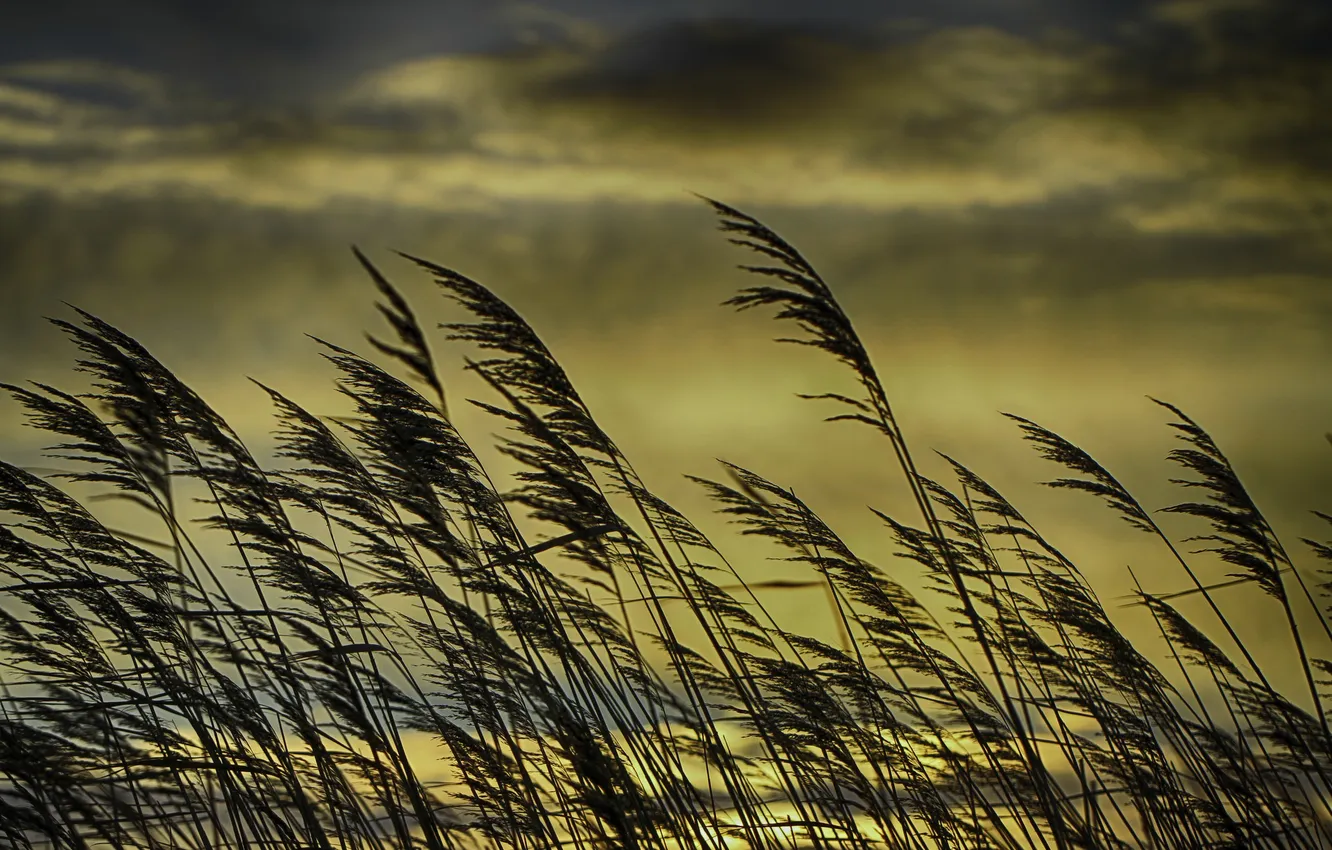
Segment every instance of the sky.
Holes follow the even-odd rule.
[[[1332,393],[1332,8],[1320,0],[1043,0],[522,2],[453,0],[231,2],[50,0],[7,10],[0,40],[0,382],[40,379],[75,388],[72,350],[44,319],[84,307],[139,338],[262,449],[272,410],[251,376],[322,412],[338,404],[309,334],[364,350],[363,331],[381,332],[372,289],[348,248],[355,243],[381,264],[430,324],[461,318],[394,250],[416,254],[473,276],[510,301],[547,340],[596,414],[655,488],[715,530],[685,473],[714,477],[721,457],[791,486],[874,562],[893,563],[886,536],[866,506],[907,510],[888,447],[795,395],[852,389],[846,376],[812,352],[769,342],[786,328],[718,305],[748,281],[697,192],[756,214],[806,253],[833,287],[871,350],[914,448],[946,452],[991,479],[1097,579],[1122,589],[1129,564],[1164,592],[1185,581],[1100,506],[1034,485],[1058,473],[1024,447],[999,410],[1034,418],[1085,447],[1158,508],[1189,495],[1167,485],[1172,434],[1150,395],[1176,403],[1210,430],[1314,578],[1299,536],[1332,537],[1310,510],[1332,511]],[[487,393],[458,369],[467,350],[434,337],[464,434],[484,445],[498,426],[458,402]],[[0,404],[0,456],[35,465],[41,440],[8,402]],[[1259,636],[1280,634],[1279,610],[1255,606],[1247,628]],[[773,604],[797,616],[809,603],[792,597]],[[752,574],[788,568],[755,560]],[[1181,536],[1203,529],[1167,522]]]

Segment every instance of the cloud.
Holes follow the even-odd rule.
[[[0,76],[0,190],[8,198],[48,194],[68,199],[191,194],[251,207],[309,210],[345,203],[426,210],[477,209],[511,201],[689,203],[688,189],[746,204],[856,207],[869,210],[1017,207],[1088,193],[1101,194],[1112,213],[1143,231],[1227,231],[1294,227],[1331,189],[1319,97],[1332,83],[1332,62],[1302,52],[1282,59],[1283,24],[1268,14],[1247,42],[1221,21],[1247,6],[1159,6],[1130,39],[1102,44],[1067,35],[1033,36],[979,27],[902,32],[745,21],[677,21],[623,34],[557,19],[563,39],[488,53],[437,54],[381,67],[297,104],[211,102],[150,75],[124,72],[119,98],[87,94],[91,75],[75,66],[12,69]],[[530,10],[514,19],[547,21]]]

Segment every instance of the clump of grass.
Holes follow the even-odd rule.
[[[220,416],[135,340],[89,314],[57,323],[78,347],[94,390],[77,396],[46,385],[6,386],[35,425],[61,440],[50,452],[68,469],[52,477],[101,486],[141,507],[157,526],[145,536],[113,529],[47,478],[0,464],[0,847],[147,848],[617,847],[631,850],[825,848],[1325,847],[1332,843],[1332,742],[1316,647],[1329,635],[1325,586],[1309,586],[1209,434],[1179,409],[1162,403],[1183,443],[1171,453],[1202,498],[1170,508],[1207,524],[1198,539],[1284,615],[1307,692],[1283,695],[1247,648],[1196,562],[1091,454],[1036,423],[1012,416],[1024,438],[1066,472],[1052,486],[1089,492],[1159,543],[1210,618],[1191,623],[1168,596],[1137,593],[1162,635],[1164,670],[1119,630],[1079,569],[983,477],[950,457],[951,481],[924,477],[869,355],[827,284],[793,247],[748,214],[711,201],[732,241],[761,255],[760,281],[729,302],[740,309],[768,308],[851,371],[858,393],[818,396],[883,437],[916,503],[913,517],[881,515],[895,555],[910,560],[946,604],[933,607],[846,545],[828,523],[781,485],[732,465],[720,481],[697,481],[744,533],[770,538],[825,586],[842,637],[837,647],[780,625],[709,538],[650,489],[592,414],[550,351],[514,309],[478,282],[423,260],[415,260],[469,316],[445,329],[480,352],[467,364],[494,392],[495,402],[472,402],[508,425],[499,448],[520,467],[512,488],[501,490],[451,420],[426,334],[396,288],[359,252],[395,338],[372,346],[408,370],[427,395],[351,350],[320,343],[355,416],[325,420],[265,386],[275,408],[281,469],[264,468]],[[203,522],[189,522],[180,506],[188,493],[207,507]],[[1315,556],[1331,559],[1332,546],[1311,542]]]

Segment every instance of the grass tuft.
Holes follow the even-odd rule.
[[[0,462],[0,848],[624,848],[628,850],[829,848],[1320,848],[1332,846],[1332,739],[1327,714],[1328,585],[1308,583],[1210,435],[1180,409],[1161,401],[1182,444],[1169,453],[1195,498],[1166,509],[1204,524],[1198,535],[1176,542],[1113,474],[1072,441],[1014,415],[1021,437],[1064,471],[1049,486],[1090,493],[1161,544],[1161,562],[1178,571],[1183,590],[1135,595],[1161,636],[1131,640],[1117,626],[1081,571],[990,483],[951,457],[949,481],[923,476],[869,353],[827,283],[792,245],[743,211],[709,200],[729,240],[764,258],[744,268],[762,279],[727,302],[740,310],[765,309],[849,370],[859,391],[813,395],[882,437],[915,503],[911,517],[880,516],[899,566],[890,571],[859,556],[807,503],[756,472],[725,464],[721,480],[695,480],[742,534],[765,537],[809,571],[808,580],[750,584],[701,530],[651,490],[583,402],[563,368],[517,311],[477,281],[410,256],[466,314],[445,336],[476,351],[468,365],[494,393],[478,406],[507,426],[498,447],[520,470],[502,489],[452,422],[428,337],[404,297],[358,249],[394,338],[368,340],[426,393],[355,352],[320,341],[354,416],[322,419],[268,386],[278,432],[277,468],[263,466],[219,415],[134,339],[86,312],[54,323],[76,344],[91,392],[4,385],[34,426],[51,435],[59,472],[45,478]],[[1283,614],[1305,689],[1282,694],[1213,592],[1236,583]],[[838,628],[837,646],[776,623],[757,591],[821,585]],[[56,484],[64,479],[137,505],[145,520],[133,533],[112,528]],[[930,606],[893,576],[913,568],[944,603]],[[1223,581],[1205,580],[1200,555],[1233,568]],[[1174,602],[1197,595],[1204,617],[1195,623]],[[180,506],[194,498],[206,508],[202,521],[188,520]],[[1332,561],[1332,544],[1306,540],[1314,557]]]

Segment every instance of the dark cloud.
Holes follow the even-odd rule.
[[[616,0],[557,0],[548,3],[511,0],[382,0],[371,4],[352,0],[235,0],[225,3],[200,3],[189,0],[122,0],[113,4],[91,0],[51,0],[11,5],[0,31],[0,62],[91,59],[171,76],[181,87],[247,103],[291,102],[336,89],[375,67],[442,52],[507,50],[536,42],[563,43],[570,37],[570,25],[581,23],[617,38],[656,29],[669,29],[682,21],[749,21],[779,29],[835,29],[845,33],[869,32],[893,24],[913,32],[934,28],[986,26],[1027,36],[1058,29],[1104,38],[1138,16],[1149,0],[1085,0],[1076,4],[1049,0],[896,0],[826,0],[815,5],[802,0],[656,0],[650,3],[627,3]]]
[[[649,133],[714,144],[756,139],[817,140],[857,148],[871,161],[878,147],[881,159],[937,158],[973,155],[1002,129],[1004,105],[986,97],[996,89],[995,80],[977,79],[977,91],[963,91],[966,81],[948,78],[961,53],[981,64],[980,74],[1012,77],[1002,51],[1016,51],[1021,75],[1038,77],[1061,71],[1039,65],[1041,48],[991,29],[961,33],[962,45],[945,30],[925,27],[893,28],[736,19],[673,21],[615,39],[572,71],[534,81],[529,90],[540,110],[593,112],[611,132]]]
[[[187,95],[171,77],[105,73],[110,66],[55,64],[9,72],[16,94],[0,91],[0,184],[17,193],[50,192],[73,196],[188,190],[256,205],[304,208],[345,200],[435,206],[503,199],[684,201],[687,188],[752,203],[862,205],[870,208],[1018,206],[1096,192],[1117,192],[1121,215],[1140,230],[1305,230],[1303,219],[1325,215],[1329,191],[1326,102],[1332,94],[1332,61],[1316,50],[1328,15],[1295,0],[1273,5],[1172,0],[1147,7],[1114,38],[1052,33],[1026,36],[994,27],[951,27],[928,21],[906,29],[875,18],[867,7],[833,4],[819,20],[799,20],[785,5],[755,17],[646,17],[620,30],[596,29],[609,12],[591,4],[574,8],[594,29],[557,45],[543,43],[485,53],[444,53],[384,64],[301,100],[264,102]],[[575,34],[577,21],[557,8],[512,6],[501,17],[515,32],[535,21]],[[300,5],[264,23],[275,46],[316,16]],[[258,12],[242,4],[219,33],[244,31]],[[43,114],[21,104],[44,93],[57,99]],[[260,46],[253,65],[262,70],[266,48]]]
[[[377,66],[433,52],[492,48],[507,35],[501,14],[505,4],[480,0],[451,0],[447,3],[413,0],[368,4],[351,0],[286,0],[280,3],[246,0],[219,3],[201,3],[170,0],[125,0],[107,4],[91,0],[56,0],[21,4],[5,11],[5,26],[0,31],[0,58],[7,62],[95,59],[168,75],[184,87],[204,90],[212,96],[251,102],[285,102],[340,87],[356,75]]]
[[[718,133],[757,133],[823,119],[856,70],[855,62],[876,47],[872,39],[853,37],[853,32],[829,27],[820,28],[734,19],[674,22],[616,40],[587,67],[558,79],[540,82],[536,93],[543,99],[585,101],[614,108],[632,120],[649,121],[669,133],[703,128]]]
[[[1115,37],[1100,41],[1047,28],[1048,36],[1022,40],[1004,36],[995,24],[960,44],[932,20],[907,29],[829,19],[816,24],[771,18],[694,19],[670,21],[616,38],[574,72],[536,82],[533,93],[552,109],[571,104],[592,105],[629,124],[646,124],[666,134],[756,135],[806,130],[826,122],[833,132],[858,130],[872,138],[892,137],[883,156],[900,155],[903,144],[914,139],[937,151],[951,148],[973,154],[1032,111],[1111,110],[1119,121],[1139,124],[1165,141],[1206,128],[1184,126],[1203,103],[1226,113],[1266,104],[1283,108],[1271,115],[1256,114],[1241,138],[1222,137],[1231,156],[1323,168],[1328,164],[1329,112],[1318,105],[1332,102],[1332,7],[1310,0],[1279,0],[1270,3],[1162,2],[1138,10],[1143,17],[1120,16]],[[998,83],[1037,88],[1026,92],[998,90],[986,73],[1003,75]],[[858,120],[845,112],[869,113],[871,120]]]
[[[1332,173],[1332,119],[1324,105],[1332,102],[1332,6],[1311,0],[1266,0],[1262,2],[1158,3],[1154,16],[1129,28],[1121,49],[1105,54],[1102,83],[1083,94],[1082,106],[1117,110],[1128,120],[1139,120],[1167,139],[1173,135],[1171,126],[1190,119],[1198,104],[1213,103],[1224,118],[1248,113],[1250,119],[1238,134],[1226,124],[1213,128],[1218,144],[1235,162],[1281,166]]]

